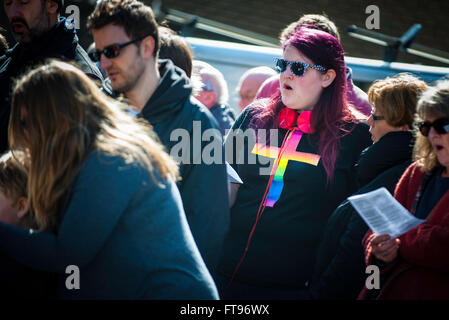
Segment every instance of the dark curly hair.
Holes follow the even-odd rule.
[[[139,1],[133,0],[103,0],[99,2],[94,10],[88,18],[87,24],[87,28],[90,33],[94,30],[99,29],[109,24],[121,26],[124,28],[126,34],[132,39],[141,38],[147,36],[152,36],[155,42],[155,46],[153,56],[157,57],[160,45],[158,26],[151,8]]]

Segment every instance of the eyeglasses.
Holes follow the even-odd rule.
[[[304,63],[300,61],[288,61],[284,59],[276,58],[275,61],[275,68],[277,72],[281,73],[285,72],[288,66],[290,65],[291,72],[296,76],[300,77],[304,75],[306,71],[307,68],[311,68],[315,69],[319,71],[327,71],[327,69],[321,66]]]
[[[101,54],[103,54],[109,59],[115,58],[119,56],[120,54],[120,50],[125,47],[136,42],[140,41],[149,35],[145,35],[147,36],[140,37],[125,43],[119,44],[111,45],[105,48],[101,51],[97,50],[93,51],[89,54],[89,56],[93,62],[97,62],[101,60]]]
[[[372,111],[371,113],[371,117],[372,117],[374,121],[382,120],[386,120],[385,119],[383,116],[379,116],[375,115]]]
[[[431,127],[433,127],[438,134],[445,134],[449,133],[449,118],[441,118],[439,119],[438,119],[433,122],[429,122],[427,121],[418,123],[418,127],[420,131],[423,136],[427,137],[430,131]]]

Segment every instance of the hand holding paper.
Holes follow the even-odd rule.
[[[377,259],[387,263],[391,262],[396,259],[398,252],[400,241],[397,237],[392,239],[389,235],[373,235],[370,244],[372,249],[372,253]]]
[[[389,193],[387,189],[383,187],[368,193],[352,196],[347,198],[372,231],[378,235],[388,234],[392,238],[397,237],[424,222],[424,220],[418,219],[416,218],[410,213]]]

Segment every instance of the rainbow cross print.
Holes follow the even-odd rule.
[[[297,152],[296,149],[300,141],[303,134],[301,131],[296,128],[289,132],[285,146],[283,149],[277,147],[260,145],[256,143],[251,153],[263,156],[273,158],[278,160],[278,165],[276,165],[276,160],[272,167],[271,176],[274,176],[267,196],[265,206],[273,207],[280,196],[284,186],[283,177],[289,160],[302,162],[317,166],[321,156],[314,154],[301,152]]]

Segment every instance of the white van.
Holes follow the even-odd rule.
[[[229,104],[233,108],[239,113],[238,103],[239,97],[236,89],[239,79],[245,71],[251,68],[259,66],[266,66],[274,68],[274,58],[281,57],[282,53],[281,48],[266,47],[229,42],[187,37],[186,39],[191,46],[194,52],[194,58],[209,63],[222,72],[228,84],[230,97]],[[366,90],[373,81],[397,74],[401,72],[409,72],[419,77],[429,83],[449,75],[449,68],[418,65],[394,62],[386,62],[382,60],[378,60],[349,57],[345,57],[346,65],[352,69],[353,77],[354,82],[362,89]]]

